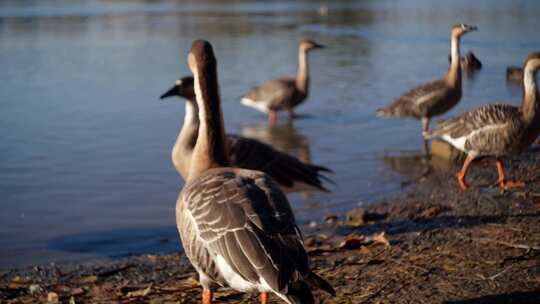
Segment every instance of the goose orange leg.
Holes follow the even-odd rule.
[[[260,303],[263,304],[268,304],[269,302],[269,294],[266,292],[262,292],[260,295]]]
[[[211,290],[209,289],[203,289],[202,296],[202,304],[212,304],[212,300],[213,294]]]
[[[276,121],[276,112],[274,111],[270,111],[268,114],[268,121],[270,125],[270,126],[274,126]]]
[[[466,183],[465,178],[469,169],[470,165],[474,159],[474,157],[468,156],[465,160],[461,170],[457,173],[457,177],[460,188],[464,191],[468,189],[469,185]]]
[[[496,161],[497,168],[499,176],[498,182],[501,189],[507,189],[519,187],[525,187],[525,183],[520,181],[510,181],[506,180],[506,176],[504,167],[503,163],[501,159],[497,158]]]

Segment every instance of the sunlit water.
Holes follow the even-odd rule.
[[[491,101],[506,100],[518,104],[521,90],[505,85],[506,65],[520,65],[529,52],[539,50],[540,1],[329,1],[328,16],[317,13],[323,2],[316,1],[211,3],[112,1],[0,1],[0,128],[1,132],[0,157],[0,268],[8,268],[48,262],[143,253],[169,252],[179,249],[174,214],[176,198],[184,183],[170,163],[170,150],[182,122],[184,104],[180,99],[159,101],[158,97],[180,76],[189,75],[186,58],[192,39],[203,38],[212,42],[217,56],[222,97],[227,131],[259,138],[281,149],[335,170],[333,194],[296,194],[289,196],[301,223],[398,193],[405,178],[388,165],[400,160],[384,157],[402,151],[419,151],[421,144],[419,121],[377,119],[373,112],[416,84],[443,76],[448,64],[449,28],[458,21],[477,25],[480,30],[462,38],[462,51],[473,50],[485,66],[474,80],[465,82],[463,101],[448,115]],[[327,45],[327,49],[311,53],[311,96],[297,111],[309,117],[288,124],[286,117],[280,117],[277,128],[269,128],[262,114],[239,105],[238,98],[252,86],[276,76],[296,73],[296,43],[303,37],[309,37]]]

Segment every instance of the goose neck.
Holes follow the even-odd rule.
[[[522,110],[525,120],[529,123],[533,123],[540,124],[540,108],[538,87],[537,86],[536,71],[529,69],[525,66],[523,74],[523,97]]]
[[[298,89],[302,92],[307,95],[309,88],[309,68],[307,56],[307,51],[302,48],[299,48],[298,57],[298,68],[297,72],[296,85]]]
[[[461,88],[461,75],[460,52],[460,40],[459,36],[453,35],[451,38],[451,63],[448,71],[446,76],[446,80],[448,84],[452,87],[457,88]]]
[[[187,178],[192,155],[197,139],[199,126],[199,119],[197,106],[195,100],[187,100],[185,106],[185,113],[183,125],[172,150],[172,162],[184,179]]]
[[[194,150],[188,179],[194,178],[209,169],[213,168],[229,166],[229,160],[225,140],[223,116],[220,104],[220,100],[215,65],[201,70],[195,70],[194,73],[196,98],[198,107],[199,125],[198,136]]]

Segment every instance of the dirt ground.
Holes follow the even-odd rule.
[[[465,192],[459,191],[452,170],[441,170],[429,165],[417,176],[411,176],[411,182],[400,195],[372,205],[365,209],[355,209],[346,214],[330,215],[316,223],[304,228],[306,237],[305,244],[311,256],[315,271],[329,280],[338,292],[335,298],[316,292],[318,303],[445,303],[449,304],[508,303],[540,303],[540,152],[535,151],[507,161],[509,175],[527,181],[528,188],[502,192],[493,184],[497,178],[492,159],[473,167],[470,178],[473,188]],[[161,256],[147,255],[107,261],[91,261],[80,264],[48,265],[0,273],[0,303],[60,302],[65,303],[198,303],[200,293],[195,274],[184,255],[174,254]],[[228,290],[216,292],[216,303],[253,303],[257,301],[256,295],[247,295]],[[271,296],[272,303],[281,303],[275,296]]]

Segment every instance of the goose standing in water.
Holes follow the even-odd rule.
[[[241,103],[247,106],[252,107],[260,111],[268,114],[268,118],[271,125],[275,123],[277,111],[288,111],[291,119],[295,117],[293,109],[300,104],[307,98],[309,90],[309,77],[308,52],[314,49],[319,49],[325,47],[311,40],[304,40],[299,43],[298,60],[298,68],[296,78],[291,78],[285,77],[274,79],[254,88],[241,98]]]
[[[207,41],[198,40],[193,42],[188,58],[188,64],[194,76],[194,85],[199,112],[200,123],[186,184],[180,194],[176,207],[176,221],[185,253],[199,274],[199,280],[203,287],[202,304],[212,304],[212,291],[219,286],[227,286],[243,292],[261,292],[261,303],[268,304],[268,292],[274,293],[286,302],[293,304],[315,302],[309,286],[316,286],[334,294],[334,290],[329,283],[311,271],[307,254],[303,246],[301,234],[289,204],[284,194],[271,178],[262,172],[230,167],[218,90],[217,65],[211,45]]]
[[[254,139],[231,135],[226,135],[226,143],[228,147],[228,155],[233,167],[262,171],[271,176],[286,192],[312,190],[329,191],[324,187],[321,179],[330,180],[321,174],[324,172],[332,172],[328,168],[304,163],[295,157],[278,151],[268,145]],[[194,81],[193,77],[185,77],[176,81],[175,85],[159,98],[163,99],[172,96],[182,97],[186,99],[184,122],[180,133],[172,150],[172,161],[177,170],[185,180],[188,176],[191,159],[198,134],[199,125],[198,108],[193,87]]]
[[[512,82],[517,84],[521,84],[522,83],[523,75],[523,71],[521,67],[509,66],[508,66],[506,70],[506,78],[508,82]]]
[[[465,34],[478,28],[464,24],[454,25],[451,31],[451,63],[448,71],[443,79],[438,80],[426,83],[415,88],[409,91],[397,99],[390,105],[382,109],[377,110],[378,116],[409,118],[421,119],[422,123],[422,133],[425,145],[427,147],[426,137],[429,130],[429,122],[431,117],[443,114],[452,108],[458,103],[462,96],[462,74],[460,60],[460,38]]]
[[[503,104],[486,105],[465,113],[455,118],[449,119],[441,123],[431,134],[429,138],[441,138],[468,155],[460,171],[457,176],[460,187],[464,190],[469,187],[465,180],[471,162],[477,157],[490,156],[495,156],[499,177],[498,182],[500,187],[505,189],[524,186],[523,182],[507,181],[502,159],[503,156],[521,152],[531,145],[540,132],[540,98],[536,81],[537,72],[540,67],[540,51],[529,55],[526,60],[523,69],[523,98],[521,107]]]
[[[480,60],[476,57],[472,51],[468,51],[464,57],[463,59],[462,57],[461,64],[463,65],[463,69],[467,70],[468,71],[476,71],[481,69],[482,68],[482,64]]]

